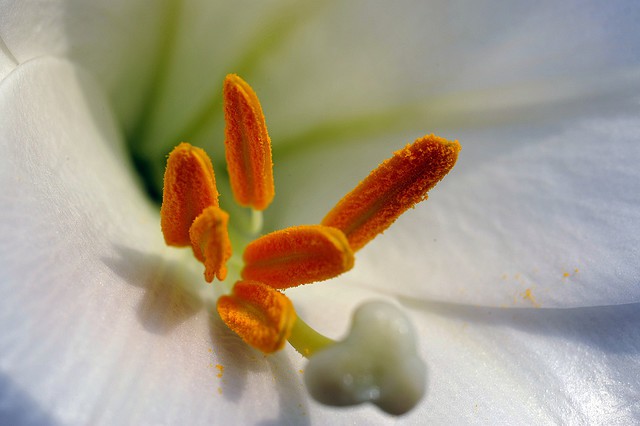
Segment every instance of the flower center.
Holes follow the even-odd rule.
[[[259,237],[245,247],[240,281],[236,282],[231,293],[218,298],[217,309],[222,320],[248,344],[267,354],[282,349],[288,340],[303,356],[311,358],[311,372],[305,379],[312,395],[322,402],[334,405],[348,405],[371,401],[390,413],[401,414],[415,405],[424,391],[424,366],[417,356],[414,339],[405,315],[387,304],[366,305],[356,312],[352,333],[339,344],[319,334],[297,317],[294,307],[282,291],[291,287],[330,279],[348,271],[354,266],[354,253],[390,226],[402,213],[427,197],[427,192],[452,169],[461,145],[432,135],[420,138],[385,161],[341,200],[318,225],[294,226]],[[195,257],[205,265],[205,281],[224,280],[232,250],[228,227],[229,215],[219,207],[214,172],[211,161],[205,151],[183,142],[170,153],[164,177],[163,203],[161,209],[161,227],[167,245],[180,247],[191,246]],[[271,145],[259,100],[252,88],[237,75],[228,75],[224,81],[225,151],[232,192],[239,205],[251,208],[254,219],[270,204],[274,196]],[[356,387],[342,387],[339,399],[329,390],[355,374],[365,380]],[[399,365],[417,365],[419,380],[406,379],[412,375]],[[370,357],[364,365],[360,365],[361,354],[379,353],[384,362]],[[398,387],[412,397],[399,399],[390,390]],[[385,331],[376,338],[375,329]]]

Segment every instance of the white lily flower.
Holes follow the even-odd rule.
[[[334,2],[301,6],[297,2],[101,1],[0,1],[0,424],[384,424],[388,423],[627,424],[640,422],[640,195],[640,89],[640,7],[634,4],[594,2]],[[431,194],[430,200],[410,211],[359,253],[354,269],[336,279],[287,291],[301,317],[328,336],[343,336],[355,307],[370,299],[388,300],[408,314],[420,338],[418,350],[428,366],[428,392],[419,405],[405,417],[391,417],[368,405],[336,409],[310,400],[301,374],[306,362],[290,347],[266,357],[241,342],[207,306],[213,288],[203,282],[201,267],[188,252],[164,246],[157,209],[140,181],[159,185],[166,153],[183,138],[208,150],[218,171],[223,171],[221,81],[227,72],[243,73],[260,94],[274,145],[276,199],[266,218],[267,228],[318,222],[339,199],[393,150],[431,131],[461,141],[463,148],[456,169]],[[143,179],[134,169],[132,159],[146,167]]]

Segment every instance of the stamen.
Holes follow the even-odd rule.
[[[380,164],[365,180],[339,201],[337,205],[322,219],[322,224],[340,229],[346,235],[353,250],[357,251],[386,229],[404,212],[419,202],[427,199],[427,192],[449,172],[456,162],[460,146],[457,141],[451,142],[431,134],[417,140],[412,144],[394,153],[393,157]]]
[[[226,124],[225,133],[226,158],[231,185],[236,200],[240,205],[253,207],[258,210],[263,210],[271,203],[275,192],[274,187],[272,166],[271,144],[261,106],[257,96],[251,87],[236,74],[228,74],[225,80],[223,88],[224,112]]]
[[[296,320],[296,313],[290,300],[277,290],[262,283],[249,281],[240,281],[235,284],[231,295],[219,297],[217,304],[217,309],[220,316],[227,326],[235,332],[247,343],[265,353],[272,353],[282,348],[290,335],[292,327]]]
[[[189,230],[195,218],[206,208],[210,206],[218,206],[218,195],[212,163],[206,152],[199,148],[183,142],[173,149],[168,158],[164,178],[163,200],[161,210],[161,228],[167,245],[176,246],[187,246],[191,244]]]
[[[205,270],[204,274],[206,282],[212,282],[215,275],[220,280],[224,280],[227,274],[226,262],[231,256],[232,252],[228,232],[228,223],[229,215],[218,207],[212,206],[205,209],[194,221],[189,231],[192,246],[195,257],[200,261],[205,264]]]
[[[244,279],[259,281],[275,288],[282,289],[313,282],[325,280],[336,276],[351,269],[354,263],[354,255],[344,234],[338,229],[320,225],[309,225],[288,228],[268,234],[252,242],[245,248],[244,255],[245,266],[241,274]]]

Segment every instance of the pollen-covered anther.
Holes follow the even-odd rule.
[[[161,226],[166,244],[173,246],[187,246],[191,244],[189,230],[196,217],[206,208],[210,206],[218,206],[218,195],[212,163],[206,152],[199,148],[183,142],[173,149],[168,158],[164,178],[163,200],[161,210]]]
[[[253,90],[245,81],[235,74],[229,74],[225,79],[223,89],[224,113],[226,125],[225,130],[225,150],[231,186],[236,200],[240,205],[252,207],[257,210],[264,210],[271,202],[275,194],[273,176],[273,169],[271,149],[271,144],[261,106],[257,96]]]
[[[244,258],[245,265],[241,275],[245,279],[260,281],[272,287],[282,289],[335,277],[351,269],[354,264],[354,255],[344,234],[338,229],[320,225],[307,225],[287,228],[266,235],[250,243],[244,250]]]
[[[265,353],[272,353],[282,348],[291,333],[292,328],[296,320],[296,313],[290,300],[277,290],[262,283],[249,281],[239,281],[234,286],[231,294],[219,298],[217,304],[218,313],[227,326],[236,333],[248,344]]]
[[[194,221],[189,231],[192,246],[195,257],[205,265],[205,270],[204,274],[206,282],[212,282],[215,276],[220,280],[224,280],[227,274],[226,262],[231,256],[232,252],[231,245],[228,233],[228,225],[229,215],[218,207],[212,206],[205,209]]]
[[[357,251],[386,229],[405,211],[421,201],[426,200],[428,191],[432,188],[449,172],[456,162],[460,146],[456,140],[452,142],[434,135],[430,135],[418,139],[413,143],[394,153],[393,157],[380,164],[369,176],[338,202],[336,206],[322,219],[322,224],[340,229],[346,235],[353,250]]]

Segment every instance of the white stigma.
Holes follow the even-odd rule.
[[[426,385],[426,366],[417,353],[415,332],[410,322],[403,312],[393,305],[383,302],[370,302],[360,306],[354,313],[350,332],[345,339],[320,351],[312,356],[305,370],[305,383],[312,397],[322,403],[334,406],[347,406],[370,402],[376,405],[387,413],[398,415],[406,413],[414,407],[425,393]]]

